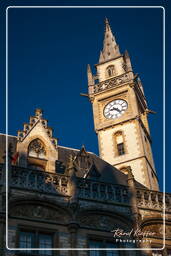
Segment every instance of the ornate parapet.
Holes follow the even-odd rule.
[[[19,188],[28,190],[37,191],[43,193],[50,193],[62,195],[68,195],[68,186],[67,188],[68,180],[68,176],[60,174],[55,174],[48,172],[30,169],[21,167],[13,166],[12,169],[12,173],[11,182],[10,186],[13,188]]]
[[[69,176],[62,174],[56,174],[48,172],[30,169],[16,166],[12,166],[12,172],[10,186],[12,188],[17,188],[25,190],[36,191],[40,193],[47,193],[71,197],[69,186],[70,186],[69,180]],[[104,183],[99,181],[77,177],[78,200],[79,199],[94,200],[103,202],[116,203],[130,205],[130,192],[127,186],[124,186],[116,184]],[[144,189],[136,189],[136,193],[137,205],[139,209],[147,209],[152,210],[163,211],[164,203],[164,194],[161,192]],[[171,212],[171,194],[165,193],[165,206],[166,212]],[[4,184],[3,183],[2,178],[2,169],[3,165],[0,165],[0,185]]]
[[[16,166],[12,166],[11,184],[10,185],[11,188],[19,188],[19,189],[35,191],[43,193],[50,193],[57,194],[65,196],[71,196],[69,186],[70,185],[69,180],[69,176],[62,174],[55,174],[48,172],[30,169]],[[84,199],[106,201],[114,202],[119,203],[129,204],[129,199],[128,188],[124,186],[118,185],[109,184],[101,182],[88,179],[81,178],[77,178],[78,199]],[[1,178],[1,171],[0,176]]]
[[[125,74],[112,78],[109,79],[94,85],[94,93],[98,93],[104,90],[119,86],[120,85],[128,82],[132,79],[132,75],[129,73],[125,73]]]
[[[128,188],[125,186],[109,184],[101,182],[85,179],[80,178],[78,183],[79,191],[79,198],[87,199],[92,200],[98,200],[106,202],[108,202],[106,201],[120,203],[129,204],[129,199]]]
[[[137,203],[139,208],[143,208],[147,209],[158,210],[162,211],[164,206],[164,200],[165,198],[165,207],[166,211],[171,212],[171,194],[166,193],[164,198],[164,193],[156,191],[147,190],[143,189],[137,189]]]

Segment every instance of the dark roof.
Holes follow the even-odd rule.
[[[115,184],[123,185],[127,186],[127,175],[123,173],[93,153],[87,152],[87,153],[89,156],[90,161],[92,162],[95,167],[95,171],[97,172],[98,171],[100,175],[97,178],[98,181],[110,183]],[[58,159],[66,166],[68,158],[70,154],[75,155],[76,155],[81,151],[75,149],[59,146],[58,147]],[[136,182],[136,186],[138,187],[145,188],[143,185],[138,182]],[[78,176],[84,176],[84,175],[83,171],[82,173],[78,171],[77,177]]]
[[[91,164],[90,168],[89,169],[90,172],[87,171],[87,177],[84,171],[84,164],[81,169],[79,167],[77,170],[77,176],[82,177],[86,177],[92,178],[94,177],[89,177],[89,175],[94,173],[97,180],[102,182],[123,185],[127,186],[127,175],[118,170],[114,167],[93,153],[89,152],[86,152],[87,156],[88,156],[88,160]],[[80,150],[65,147],[61,146],[58,146],[58,161],[59,165],[62,165],[64,171],[67,164],[68,158],[70,154],[77,156],[80,152]],[[0,163],[3,163],[3,158],[6,146],[6,135],[4,134],[0,134]],[[16,151],[17,137],[8,135],[8,142],[12,144],[12,150],[14,154]],[[136,181],[136,186],[138,187],[145,188],[144,186],[137,182]]]

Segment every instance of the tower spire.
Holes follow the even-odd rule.
[[[106,61],[107,61],[114,58],[119,56],[120,54],[119,47],[116,42],[115,38],[112,32],[109,22],[107,18],[105,18],[105,32],[104,36],[103,49],[101,53],[100,54],[99,63]]]

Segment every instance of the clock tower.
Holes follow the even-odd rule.
[[[100,157],[121,171],[127,174],[127,168],[131,167],[133,173],[136,180],[148,188],[154,190],[159,190],[158,183],[153,160],[151,145],[151,139],[147,116],[151,112],[148,108],[141,81],[138,76],[134,74],[129,55],[127,51],[123,54],[120,53],[119,47],[112,32],[111,28],[107,19],[105,21],[105,32],[103,45],[103,49],[100,53],[99,63],[95,65],[96,69],[96,75],[93,75],[89,64],[87,71],[88,79],[88,95],[93,107],[94,124],[98,139]]]

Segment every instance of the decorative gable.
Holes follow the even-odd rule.
[[[85,176],[83,177],[85,178],[96,179],[100,177],[101,175],[98,170],[94,163],[95,162],[93,162],[90,168],[87,172]]]
[[[38,168],[36,169],[46,170],[51,172],[55,172],[55,163],[58,158],[57,143],[57,139],[53,137],[53,133],[52,128],[48,127],[48,121],[45,119],[43,119],[43,113],[41,109],[36,109],[35,114],[35,116],[31,116],[30,119],[29,123],[24,123],[24,127],[22,131],[18,131],[18,135],[17,150],[19,153],[19,162],[18,164],[24,167],[29,167],[33,168],[37,166]]]

